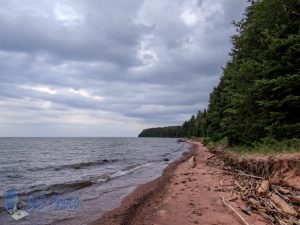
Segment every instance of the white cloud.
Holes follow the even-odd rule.
[[[54,6],[54,14],[56,19],[60,21],[65,25],[70,25],[81,24],[84,20],[84,16],[82,15],[71,6],[60,2],[57,2]]]
[[[181,17],[186,24],[190,26],[195,25],[195,24],[197,21],[197,15],[189,10],[185,10],[181,15]]]
[[[38,101],[28,98],[24,98],[26,99],[14,100],[10,102],[0,101],[1,110],[0,113],[0,136],[83,136],[81,137],[89,136],[104,137],[115,136],[115,130],[118,129],[118,136],[135,136],[137,130],[141,130],[146,127],[158,125],[153,123],[146,123],[142,121],[120,115],[116,113],[107,112],[99,110],[65,109],[63,110],[53,108],[49,111],[50,104],[45,101]],[[27,109],[20,113],[15,110],[24,105],[28,105]]]
[[[151,36],[146,36],[142,39],[140,43],[140,47],[138,51],[138,57],[142,60],[143,64],[143,66],[152,67],[156,63],[160,60],[159,59],[154,49],[151,48],[152,41],[153,37],[150,35]]]
[[[87,90],[81,89],[76,90],[72,88],[67,89],[68,91],[68,92],[79,95],[83,97],[90,98],[92,99],[101,101],[104,100],[104,97],[96,95],[94,95],[90,94]]]
[[[22,88],[28,90],[36,91],[46,93],[52,95],[53,95],[57,94],[57,90],[51,88],[46,86],[35,86],[23,85]]]
[[[63,134],[91,136],[112,136],[137,135],[141,129],[150,126],[180,124],[198,110],[207,106],[210,91],[218,82],[221,71],[220,67],[225,65],[230,47],[230,36],[235,32],[230,24],[232,20],[240,18],[243,10],[247,4],[246,1],[232,0],[166,0],[96,1],[64,0],[43,1],[29,0],[1,1],[0,14],[0,25],[1,29],[0,42],[0,135],[54,135],[65,136]]]

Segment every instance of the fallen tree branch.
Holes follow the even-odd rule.
[[[226,203],[224,197],[223,196],[219,196],[222,200],[224,205],[228,207],[237,215],[238,215],[238,217],[242,220],[245,225],[249,225],[249,224],[236,210],[230,205]]]
[[[240,170],[234,170],[232,171],[234,172],[223,169],[225,170],[224,173],[232,174],[233,175],[238,175],[247,177],[256,179],[263,180],[263,177],[253,175],[249,174],[246,173]],[[231,168],[230,170],[232,170]]]
[[[240,190],[245,191],[245,188],[240,185],[236,180],[235,183],[239,188]]]
[[[217,155],[213,155],[208,158],[206,159],[209,160],[215,157]]]
[[[253,175],[245,173],[244,171],[238,170],[234,170],[240,173],[238,175],[246,176],[252,178],[259,179],[263,180],[263,177]]]
[[[288,197],[285,196],[277,191],[276,188],[272,187],[271,188],[275,193],[281,197],[286,200],[289,200]]]

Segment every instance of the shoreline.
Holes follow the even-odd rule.
[[[237,196],[224,192],[219,192],[220,185],[229,185],[233,181],[233,177],[229,175],[224,175],[220,169],[208,166],[206,163],[208,158],[213,155],[199,142],[187,141],[192,145],[187,151],[183,153],[182,157],[169,165],[164,170],[161,176],[154,180],[145,184],[138,186],[133,192],[123,199],[120,206],[112,211],[106,212],[98,219],[88,224],[91,225],[153,225],[169,225],[208,224],[228,224],[233,225],[244,224],[238,216],[224,205],[221,196],[227,199],[237,198],[229,203],[246,218],[249,223],[257,225],[269,224],[264,218],[256,214],[250,216],[244,215],[241,209],[245,208],[245,204]],[[191,156],[195,156],[197,164],[195,168],[190,168],[187,161]]]
[[[152,181],[146,183],[139,186],[131,193],[122,200],[120,206],[110,211],[106,212],[98,219],[92,222],[88,223],[88,225],[130,225],[132,220],[139,209],[145,205],[150,198],[159,193],[162,194],[162,192],[165,187],[169,182],[174,173],[173,173],[177,166],[187,160],[195,153],[196,147],[194,143],[188,141],[187,143],[192,144],[182,155],[179,159],[169,164],[163,171],[162,175]]]

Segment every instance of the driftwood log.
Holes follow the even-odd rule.
[[[270,181],[266,180],[262,181],[262,182],[257,191],[257,195],[260,196],[265,196],[269,193],[270,185]]]
[[[195,156],[193,156],[188,160],[190,168],[195,168],[196,166]]]
[[[282,199],[277,195],[273,193],[269,192],[268,196],[271,201],[280,209],[285,213],[292,216],[296,217],[298,216],[298,212],[291,206],[288,204]]]

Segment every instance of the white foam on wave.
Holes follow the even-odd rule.
[[[114,178],[118,177],[123,176],[130,173],[135,171],[141,168],[146,167],[153,165],[153,163],[145,163],[147,164],[140,165],[128,170],[122,170],[118,171],[110,176],[111,179]]]

